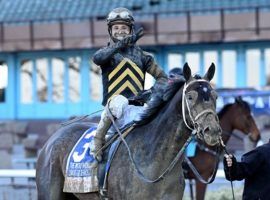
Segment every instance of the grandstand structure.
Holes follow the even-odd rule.
[[[98,67],[92,63],[91,58],[94,52],[99,48],[106,45],[108,41],[106,22],[106,14],[115,7],[125,7],[133,11],[136,21],[136,27],[144,27],[145,36],[139,42],[142,48],[153,53],[160,66],[167,72],[174,67],[181,67],[187,61],[193,69],[192,70],[202,74],[212,61],[217,65],[217,72],[214,79],[215,85],[220,88],[264,87],[270,74],[270,15],[270,2],[265,0],[130,0],[6,0],[0,2],[1,11],[0,16],[0,120],[54,119],[65,119],[73,115],[82,115],[91,113],[101,108],[101,101],[102,88]]]

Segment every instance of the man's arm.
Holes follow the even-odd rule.
[[[121,41],[119,42],[118,42],[114,44],[107,47],[102,48],[95,53],[93,57],[93,62],[97,65],[102,65],[106,64],[110,60],[112,56],[118,52],[120,48],[122,48],[123,43],[122,45]]]
[[[241,162],[237,162],[236,158],[234,156],[225,154],[223,162],[224,166],[224,170],[226,179],[231,181],[236,180],[242,180],[250,176],[251,176],[258,171],[260,166],[263,161],[263,157],[258,150],[259,149],[255,149],[243,155],[242,160]]]
[[[225,178],[230,181],[237,180],[243,180],[245,177],[244,168],[242,164],[242,163],[237,162],[236,158],[232,155],[229,155],[225,154],[224,156],[223,165],[224,163],[224,168]]]
[[[158,65],[155,61],[152,55],[148,53],[144,52],[145,55],[144,60],[144,64],[145,64],[147,68],[146,71],[153,76],[158,83],[164,83],[168,81],[168,78],[166,74]]]
[[[136,33],[127,37],[122,40],[101,49],[96,52],[93,57],[93,62],[98,65],[102,65],[107,63],[114,54],[118,53],[119,50],[124,48],[128,48],[130,46],[134,45],[143,35],[143,29],[139,29]]]

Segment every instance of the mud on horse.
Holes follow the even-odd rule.
[[[170,86],[169,90],[169,94],[164,94],[163,100],[159,106],[153,107],[158,110],[150,115],[145,115],[141,118],[146,123],[142,123],[134,128],[126,137],[125,141],[131,153],[129,154],[125,145],[122,142],[112,162],[108,177],[108,197],[112,199],[119,200],[145,199],[174,200],[182,199],[185,185],[183,173],[182,166],[183,157],[177,159],[184,149],[191,137],[193,130],[197,131],[197,137],[212,147],[220,142],[221,128],[217,119],[216,110],[216,102],[217,94],[212,88],[209,82],[213,77],[215,70],[214,64],[212,64],[203,78],[198,80],[193,78],[188,63],[183,66],[183,73],[186,81],[179,82]],[[89,128],[90,124],[78,123],[73,123],[61,128],[50,138],[42,149],[39,155],[37,165],[37,186],[39,199],[46,200],[57,200],[77,198],[82,200],[86,199],[91,200],[100,198],[99,193],[91,193],[77,194],[63,193],[63,185],[67,158],[70,151],[83,132]],[[145,179],[142,179],[135,168],[139,169]],[[153,183],[144,180],[158,180]],[[157,178],[164,174],[163,178]],[[132,162],[130,156],[135,161]]]

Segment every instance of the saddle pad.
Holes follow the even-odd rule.
[[[67,161],[64,185],[63,192],[80,193],[95,192],[99,190],[98,177],[98,168],[96,163],[94,164],[95,159],[90,153],[90,141],[92,141],[94,136],[96,133],[96,127],[92,127],[85,131],[81,137],[77,142],[70,153]]]
[[[195,139],[192,139],[188,146],[187,147],[185,152],[187,157],[194,157],[196,152],[196,147],[197,143]]]

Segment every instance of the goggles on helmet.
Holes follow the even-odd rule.
[[[118,19],[129,20],[133,20],[133,17],[131,16],[129,12],[125,11],[121,11],[120,13],[118,12],[111,12],[108,16],[107,20],[109,21]]]

